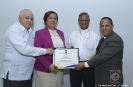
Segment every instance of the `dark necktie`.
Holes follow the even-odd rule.
[[[96,54],[97,54],[104,40],[104,37],[102,37],[96,49]]]

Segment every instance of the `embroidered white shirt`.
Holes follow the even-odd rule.
[[[79,48],[79,54],[80,58],[79,61],[86,61],[90,59],[94,54],[95,56],[96,50],[96,48],[98,44],[99,40],[99,36],[94,32],[88,29],[83,30],[81,29],[77,30],[76,30],[71,33],[68,41],[66,45],[68,47],[74,46],[75,48]]]

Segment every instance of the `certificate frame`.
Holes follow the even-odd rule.
[[[53,64],[57,66],[59,70],[60,69],[74,69],[79,62],[79,48],[54,48],[53,59]]]

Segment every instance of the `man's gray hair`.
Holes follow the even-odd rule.
[[[24,9],[20,11],[19,16],[19,17],[23,17],[22,16],[25,11],[30,11],[32,14],[31,10],[27,9]]]

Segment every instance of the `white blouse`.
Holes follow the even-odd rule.
[[[61,38],[58,34],[56,30],[50,30],[49,28],[49,30],[52,40],[54,47],[64,47],[63,44],[63,42]]]

